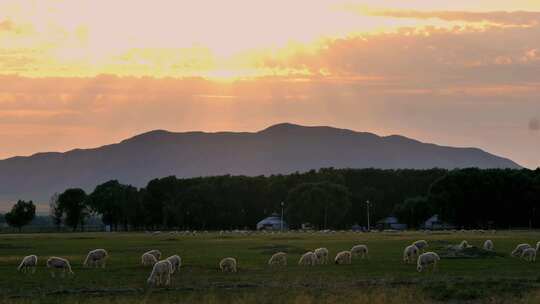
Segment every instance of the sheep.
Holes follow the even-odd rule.
[[[427,252],[418,256],[417,263],[417,272],[421,272],[430,265],[433,265],[433,271],[437,271],[437,265],[440,258],[435,252]]]
[[[337,254],[334,260],[335,264],[351,264],[351,261],[352,255],[351,251],[342,251]]]
[[[268,263],[269,266],[277,265],[286,266],[287,264],[287,254],[284,252],[280,252],[273,254],[269,260]]]
[[[31,270],[32,273],[35,273],[38,259],[39,258],[35,255],[31,255],[24,257],[17,269],[20,273],[21,271],[25,273],[29,271],[27,270]]]
[[[96,249],[89,252],[83,264],[84,267],[90,267],[94,266],[96,267],[100,266],[105,269],[106,263],[106,259],[108,258],[108,254],[106,250],[104,249]]]
[[[55,277],[55,269],[61,269],[62,271],[62,277],[64,277],[67,270],[68,274],[72,275],[74,274],[70,265],[69,261],[66,259],[58,257],[50,257],[46,262],[46,264],[47,268],[51,268],[50,272],[52,277]]]
[[[303,266],[309,265],[314,266],[317,262],[317,258],[314,252],[309,251],[304,254],[303,254],[299,260],[298,265],[305,265]]]
[[[328,261],[328,256],[329,254],[328,249],[324,248],[319,248],[315,250],[314,251],[315,256],[316,254],[318,264],[326,264]]]
[[[522,244],[517,245],[515,249],[511,252],[511,256],[516,257],[521,256],[522,252],[526,249],[531,247],[530,245],[526,243],[522,243]]]
[[[538,243],[537,241],[536,247],[536,251],[540,251],[540,240]]]
[[[458,245],[458,249],[460,250],[464,250],[463,249],[471,247],[466,240],[464,240]]]
[[[350,251],[352,255],[352,256],[356,257],[360,256],[362,259],[365,258],[369,258],[368,253],[368,249],[367,245],[356,245],[352,247]]]
[[[408,264],[412,262],[418,257],[419,251],[418,247],[417,247],[414,245],[409,245],[404,249],[403,256],[403,261]]]
[[[483,249],[489,251],[493,251],[494,249],[494,245],[492,241],[490,240],[486,240],[483,245]]]
[[[171,263],[172,267],[172,271],[171,273],[172,275],[175,271],[179,271],[182,263],[182,261],[181,257],[177,255],[174,255],[169,257],[165,260],[167,260]]]
[[[428,243],[426,242],[428,241],[423,240],[420,240],[413,242],[413,246],[414,244],[417,248],[423,252],[426,247],[429,247]]]
[[[162,255],[162,254],[159,250],[155,249],[153,250],[151,250],[145,253],[147,253],[152,255],[157,259],[155,260],[160,260]]]
[[[237,263],[236,259],[231,257],[227,257],[227,258],[222,259],[219,264],[219,266],[222,272],[232,272],[236,273],[237,271]]]
[[[173,270],[173,266],[169,260],[163,260],[154,264],[152,271],[150,275],[147,280],[147,284],[152,284],[156,286],[159,286],[163,284],[167,286],[170,284],[170,280]]]
[[[151,266],[155,265],[158,261],[155,256],[147,252],[141,256],[141,264],[144,266]]]
[[[531,247],[524,249],[521,254],[521,258],[522,258],[529,262],[535,262],[537,253],[537,250],[534,248]]]

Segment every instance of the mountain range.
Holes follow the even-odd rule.
[[[435,145],[396,135],[382,137],[375,134],[323,126],[311,127],[282,123],[254,133],[242,132],[219,132],[215,133],[195,132],[178,133],[159,130],[144,133],[122,141],[118,143],[90,149],[77,149],[62,153],[53,152],[36,154],[28,157],[14,157],[0,161],[0,202],[11,202],[18,199],[30,199],[45,204],[53,193],[62,191],[69,187],[80,187],[91,192],[95,186],[111,179],[136,186],[145,186],[148,181],[154,178],[175,175],[179,177],[190,177],[227,174],[238,175],[259,175],[282,174],[326,167],[345,168],[382,168],[387,169],[408,168],[423,169],[436,167],[449,169],[469,167],[488,168],[521,168],[515,162],[475,148],[460,148]]]

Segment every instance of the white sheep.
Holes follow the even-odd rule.
[[[178,255],[174,255],[169,257],[165,260],[167,260],[171,263],[172,267],[172,272],[170,273],[174,273],[175,271],[179,271],[182,264],[182,260],[180,256]]]
[[[460,250],[464,250],[463,249],[471,247],[466,240],[464,240],[458,245],[458,249]]]
[[[280,252],[273,254],[269,260],[268,263],[269,266],[277,265],[286,266],[287,264],[287,254],[284,252]]]
[[[489,251],[493,251],[494,249],[494,245],[492,241],[490,240],[486,240],[483,245],[483,249]]]
[[[352,260],[352,255],[351,251],[340,251],[336,256],[334,260],[335,264],[351,264]]]
[[[152,284],[156,286],[159,286],[163,284],[167,286],[170,284],[170,279],[173,272],[173,266],[169,260],[163,260],[154,264],[152,271],[147,281],[148,284]]]
[[[525,249],[530,248],[532,247],[530,245],[526,243],[522,243],[522,244],[517,245],[515,249],[511,252],[511,256],[516,257],[521,256],[521,255]]]
[[[437,265],[440,258],[435,252],[427,252],[418,256],[417,263],[417,272],[421,272],[430,265],[433,265],[433,271],[437,271]]]
[[[51,268],[50,272],[52,277],[55,277],[55,269],[59,269],[62,270],[62,277],[64,277],[67,270],[68,274],[72,275],[74,274],[70,265],[69,261],[66,259],[58,257],[51,257],[47,260],[46,264],[47,268]]]
[[[141,256],[141,264],[144,266],[151,266],[155,265],[158,261],[155,256],[147,252]]]
[[[536,250],[539,251],[540,251],[540,241],[538,242],[537,242],[536,246]]]
[[[222,272],[237,272],[237,263],[236,259],[231,257],[227,257],[227,258],[222,259],[219,264],[219,266]]]
[[[418,249],[422,251],[426,248],[429,247],[428,242],[425,240],[420,240],[413,242],[413,246],[414,244]]]
[[[314,266],[317,262],[317,258],[314,252],[308,251],[301,256],[299,260],[298,265],[305,265],[303,266],[309,265]]]
[[[537,253],[537,250],[534,248],[530,247],[528,248],[527,248],[522,251],[521,258],[525,259],[527,261],[531,262],[535,262]]]
[[[414,245],[410,245],[406,247],[405,248],[403,254],[403,261],[408,264],[412,262],[418,257],[419,251],[418,247],[417,247]]]
[[[38,259],[39,258],[35,255],[31,255],[24,257],[21,262],[17,269],[20,273],[21,271],[25,273],[31,270],[32,273],[35,273],[37,265]]]
[[[100,266],[103,268],[105,268],[108,255],[107,251],[104,249],[96,249],[91,251],[87,254],[87,255],[85,260],[83,264],[84,267],[96,267]]]
[[[314,254],[316,255],[318,264],[326,264],[328,261],[328,257],[329,253],[327,248],[319,248],[314,250]]]
[[[353,257],[361,257],[362,259],[370,257],[368,255],[369,251],[367,245],[356,245],[352,247],[350,251]]]
[[[160,251],[156,249],[152,250],[151,250],[145,253],[147,253],[152,255],[157,259],[155,260],[160,260],[162,255],[161,251]]]

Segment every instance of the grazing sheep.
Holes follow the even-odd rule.
[[[538,242],[537,242],[536,246],[536,250],[539,251],[540,251],[540,241]]]
[[[368,249],[367,245],[356,245],[352,247],[350,251],[352,255],[353,256],[355,257],[368,258]]]
[[[433,265],[433,271],[437,271],[437,265],[440,258],[435,252],[427,252],[418,256],[417,263],[417,268],[418,272],[421,272],[430,265]]]
[[[535,262],[537,253],[537,251],[535,248],[529,247],[531,248],[527,248],[522,251],[521,258],[522,258],[529,262]]]
[[[155,256],[147,252],[148,253],[144,253],[141,257],[141,262],[143,266],[151,266],[155,265],[158,261]]]
[[[155,249],[153,250],[151,250],[145,253],[147,253],[152,255],[157,259],[155,260],[160,260],[162,255],[162,254],[159,250]]]
[[[269,259],[268,264],[270,266],[276,265],[285,266],[287,265],[287,254],[284,252],[279,252],[274,254],[273,254],[271,258]]]
[[[328,249],[324,248],[319,248],[314,251],[314,253],[317,258],[317,263],[320,264],[326,264],[328,261],[328,256],[329,254]]]
[[[522,243],[522,244],[517,245],[515,249],[511,252],[511,256],[516,257],[521,256],[524,250],[531,247],[530,245],[526,243]]]
[[[108,254],[106,250],[104,249],[96,249],[89,252],[83,264],[84,267],[96,267],[100,266],[105,269],[106,263],[106,259],[108,258]]]
[[[169,260],[163,260],[154,264],[152,271],[147,281],[148,284],[152,284],[155,286],[159,286],[163,284],[167,286],[170,284],[170,279],[173,272],[173,266]]]
[[[31,255],[24,257],[17,269],[20,273],[21,271],[25,273],[31,270],[32,273],[35,273],[37,265],[38,257],[35,255]]]
[[[337,254],[334,260],[335,264],[351,264],[352,260],[352,255],[351,251],[342,251]]]
[[[50,272],[52,277],[55,277],[55,269],[59,269],[62,270],[62,277],[64,277],[67,270],[68,274],[72,275],[74,274],[71,268],[69,261],[66,259],[58,257],[51,257],[47,260],[46,264],[47,268],[51,268]]]
[[[493,251],[494,249],[494,245],[492,241],[490,240],[486,240],[483,245],[483,249],[489,251]]]
[[[414,245],[420,250],[422,251],[429,246],[427,242],[428,241],[423,240],[420,240],[416,241],[412,244]]]
[[[237,263],[236,259],[231,257],[227,257],[227,258],[222,259],[219,264],[219,266],[222,272],[232,272],[236,273],[237,271]]]
[[[309,251],[304,254],[301,257],[298,263],[298,265],[305,265],[303,266],[309,265],[314,266],[317,262],[317,258],[314,252]]]
[[[172,267],[172,272],[170,273],[174,273],[175,271],[179,271],[182,263],[181,257],[178,255],[174,255],[169,257],[165,260],[167,260],[171,263]]]
[[[463,249],[471,247],[466,240],[464,240],[458,245],[458,249],[460,250],[464,250]]]
[[[404,249],[403,256],[403,261],[408,264],[412,262],[418,257],[419,251],[418,247],[417,247],[414,245],[409,245]]]

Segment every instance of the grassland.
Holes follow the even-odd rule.
[[[140,233],[80,233],[0,235],[0,303],[263,303],[426,303],[452,301],[457,302],[471,301],[481,303],[540,303],[540,263],[529,263],[507,255],[520,242],[536,243],[540,238],[539,232],[498,232],[494,234],[452,233],[423,234],[418,232],[403,233],[349,233],[321,234],[291,233],[268,235],[221,235],[214,233],[191,235],[170,235],[165,233],[157,236]],[[488,238],[495,242],[496,255],[482,254],[473,258],[443,258],[437,273],[418,273],[413,265],[404,264],[401,260],[403,248],[414,240],[425,239],[431,244],[429,249],[443,254],[449,244],[456,244],[465,239],[472,245],[480,246]],[[181,271],[174,275],[172,285],[167,288],[150,288],[144,284],[151,269],[140,266],[140,255],[148,249],[161,249],[165,256],[179,254],[184,259]],[[352,265],[321,265],[314,267],[300,267],[295,263],[303,252],[319,247],[327,247],[332,255],[341,250],[346,250],[359,243],[367,244],[370,249],[370,260],[355,260]],[[71,277],[52,279],[44,266],[46,258],[53,255],[70,258],[75,275]],[[111,255],[106,269],[82,269],[82,263],[88,250],[105,247]],[[21,258],[29,254],[36,254],[40,257],[38,270],[33,276],[17,273],[16,268]],[[276,251],[289,252],[289,266],[281,269],[269,269],[266,264],[269,257]],[[218,271],[218,261],[225,256],[235,256],[239,263],[239,272],[235,274],[223,274]]]

